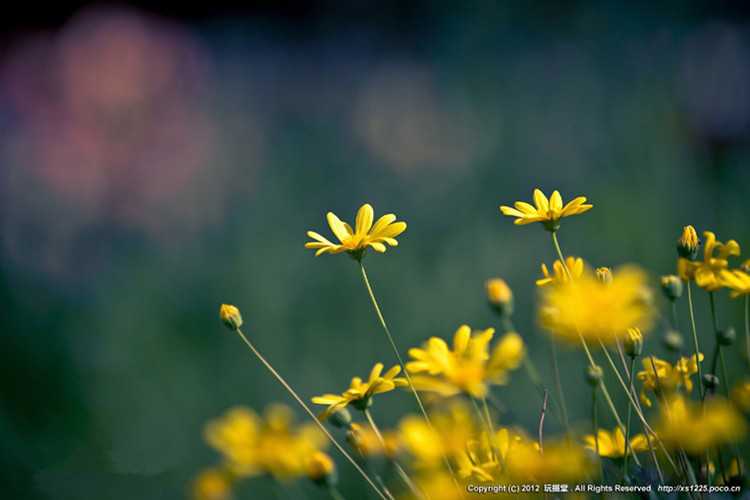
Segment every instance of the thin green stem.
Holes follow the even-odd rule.
[[[699,394],[702,400],[705,396],[705,390],[703,386],[703,375],[700,359],[700,350],[694,314],[694,310],[692,296],[692,290],[691,283],[688,279],[687,284],[687,291],[689,311],[694,348],[698,373],[698,380]]]
[[[393,458],[391,462],[401,479],[417,498],[425,498],[424,494],[419,490],[400,464]],[[385,453],[386,448],[386,444],[381,432],[375,422],[369,409],[365,409],[363,412],[369,424],[376,436]]]
[[[750,294],[746,294],[744,302],[744,314],[745,336],[746,360],[747,363],[750,363]]]
[[[570,437],[571,433],[569,423],[567,407],[560,377],[558,357],[556,344],[552,338],[550,340],[553,368],[553,372],[555,387],[559,404],[559,410],[563,425],[566,431],[567,436]]]
[[[330,495],[332,499],[333,500],[346,500],[345,498],[336,487],[332,485],[328,487],[329,496]]]
[[[623,459],[623,478],[627,480],[629,476],[628,471],[628,458],[631,453],[635,456],[630,445],[631,419],[632,415],[632,408],[628,406],[626,421],[625,444],[625,453]],[[630,366],[628,374],[628,377],[631,393],[633,392],[633,382],[635,363],[636,358],[631,356]],[[630,448],[630,453],[628,453],[628,448]]]
[[[434,426],[419,395],[412,382],[411,377],[399,352],[398,348],[386,322],[374,293],[364,266],[360,259],[359,265],[363,281],[368,292],[372,304],[384,332],[388,340],[397,359],[402,371],[406,378],[410,389],[429,428],[434,431]],[[443,455],[443,462],[451,474],[454,484],[459,491],[461,491],[456,480],[456,475],[447,456]]]
[[[722,347],[718,341],[718,337],[720,333],[718,323],[718,316],[716,311],[715,296],[714,292],[709,292],[710,305],[712,320],[716,342],[716,352],[720,361],[722,371],[721,384],[724,388],[725,395],[729,397],[729,381],[727,377],[727,372]],[[712,374],[716,376],[716,368],[715,365],[712,369]]]
[[[387,500],[387,498],[368,475],[346,451],[330,433],[308,406],[298,395],[286,381],[261,354],[248,339],[240,329],[236,327],[235,331],[255,355],[277,380],[292,396],[337,449],[352,465],[366,481],[376,492],[382,500]]]
[[[598,415],[597,406],[597,385],[592,386],[592,416],[593,432],[595,443],[595,450],[598,460],[600,472],[600,478],[603,483],[604,481],[604,472],[603,465],[600,453],[600,449],[598,436],[599,434]]]

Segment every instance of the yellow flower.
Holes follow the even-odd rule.
[[[573,343],[579,342],[579,335],[585,339],[612,344],[626,332],[628,328],[638,328],[645,332],[652,324],[653,312],[647,297],[646,276],[640,269],[632,267],[624,267],[615,274],[616,278],[609,284],[602,283],[588,273],[582,275],[573,282],[563,283],[553,287],[542,288],[539,318],[541,326],[557,338]]]
[[[736,298],[742,295],[750,295],[750,274],[744,271],[738,269],[736,270],[722,270],[719,276],[721,284],[730,289],[730,295],[732,298]]]
[[[335,463],[329,455],[321,451],[315,451],[309,458],[307,464],[307,476],[314,481],[321,481],[332,476],[335,472]]]
[[[614,458],[622,457],[626,454],[625,437],[620,427],[616,427],[612,433],[600,428],[598,434],[598,439],[599,455],[603,457]],[[630,445],[627,450],[627,454],[642,452],[648,450],[648,440],[644,434],[638,434],[630,438]],[[596,441],[594,435],[586,435],[584,438],[585,447],[596,452]]]
[[[668,362],[652,356],[643,359],[642,362],[644,370],[637,373],[637,377],[642,383],[640,399],[643,404],[649,407],[653,404],[646,393],[661,391],[667,396],[682,386],[689,394],[693,389],[693,382],[691,377],[698,372],[698,362],[704,361],[704,355],[700,352],[696,361],[696,354],[689,357],[681,357],[673,366]]]
[[[311,424],[294,427],[291,412],[288,407],[281,405],[273,405],[266,410],[262,418],[251,410],[241,407],[231,409],[223,416],[209,422],[204,433],[206,441],[224,456],[228,469],[240,478],[264,473],[268,473],[278,478],[296,477],[305,475],[308,458],[316,451],[327,445],[325,437],[315,425]]]
[[[666,445],[676,448],[681,448],[691,455],[698,455],[719,445],[734,443],[742,439],[746,431],[746,424],[742,417],[728,401],[717,397],[706,399],[704,407],[679,396],[675,396],[661,409],[660,416],[657,426],[657,433]]]
[[[485,283],[488,299],[491,304],[503,304],[512,301],[513,297],[511,289],[503,279],[499,278],[492,278]]]
[[[683,228],[683,231],[677,242],[677,249],[680,256],[689,260],[694,260],[697,254],[700,242],[696,231],[692,225],[688,225]]]
[[[730,240],[725,244],[716,240],[715,234],[709,231],[705,231],[704,260],[702,261],[693,262],[683,259],[678,259],[678,273],[682,279],[694,279],[697,285],[708,291],[714,291],[722,288],[723,284],[721,278],[722,272],[728,268],[728,258],[731,256],[740,256],[740,246],[736,241]]]
[[[575,215],[583,213],[592,208],[592,205],[586,203],[586,197],[581,196],[574,199],[563,206],[563,201],[560,193],[556,190],[548,200],[544,193],[539,189],[535,189],[533,195],[535,207],[528,203],[519,201],[514,204],[515,208],[507,206],[501,206],[500,209],[505,216],[517,217],[513,224],[522,225],[538,222],[542,222],[547,230],[553,231],[557,230],[561,218]]]
[[[235,306],[226,304],[221,304],[219,314],[220,318],[229,329],[234,330],[238,329],[242,326],[243,322],[239,309]]]
[[[231,494],[231,481],[229,475],[220,469],[210,468],[201,472],[194,480],[192,486],[192,498],[195,500],[226,500],[230,498]]]
[[[595,474],[595,464],[582,446],[572,443],[550,441],[545,443],[543,453],[534,442],[519,443],[514,446],[513,451],[506,460],[506,473],[511,482],[522,483],[571,483],[580,481]]]
[[[536,280],[536,286],[541,287],[556,284],[566,283],[568,280],[568,275],[561,261],[558,258],[553,264],[553,273],[550,274],[545,263],[541,263],[542,278]],[[584,262],[582,258],[578,257],[568,256],[565,260],[569,271],[574,280],[581,277],[584,272]]]
[[[400,448],[400,443],[397,433],[385,431],[381,433],[385,447],[375,432],[371,427],[362,425],[358,423],[352,423],[347,433],[347,440],[354,449],[364,457],[378,456],[395,457]]]
[[[461,325],[454,335],[452,351],[443,339],[432,337],[420,348],[411,348],[408,354],[414,359],[405,365],[410,373],[418,374],[411,379],[417,390],[435,392],[443,396],[450,396],[463,392],[478,398],[485,397],[487,390],[486,382],[503,385],[507,380],[507,372],[517,368],[523,358],[525,350],[523,342],[517,333],[511,332],[503,337],[490,354],[489,345],[495,330],[491,328],[473,333],[468,325]]]
[[[327,220],[331,230],[341,243],[334,243],[314,231],[308,231],[306,235],[314,240],[306,243],[305,248],[316,249],[316,257],[325,253],[335,254],[347,252],[356,257],[361,257],[364,251],[369,247],[376,251],[381,253],[386,251],[386,245],[397,246],[398,242],[395,238],[406,230],[406,222],[396,222],[395,214],[386,214],[373,223],[374,213],[372,206],[364,203],[358,210],[354,229],[348,224],[342,221],[332,212],[327,212]]]
[[[747,413],[750,413],[750,380],[745,380],[737,383],[731,392],[731,399],[741,410]]]
[[[384,367],[382,363],[376,363],[371,371],[367,382],[363,382],[360,377],[352,377],[350,387],[340,395],[328,393],[312,398],[312,403],[329,406],[319,417],[325,419],[335,412],[351,404],[357,409],[364,410],[371,404],[371,398],[376,394],[392,391],[397,387],[408,386],[406,378],[397,377],[401,369],[398,365],[392,366],[385,374],[381,374]]]

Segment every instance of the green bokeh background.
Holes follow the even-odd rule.
[[[722,97],[735,99],[726,106],[733,112],[745,105],[746,91],[724,87],[748,72],[748,61],[709,64],[700,86],[711,120],[693,112],[685,92],[685,66],[696,36],[709,55],[697,62],[723,61],[722,36],[736,37],[736,50],[747,57],[747,19],[741,9],[715,12],[700,1],[628,8],[616,2],[539,3],[524,7],[494,6],[471,2],[460,9],[425,5],[401,27],[397,13],[363,21],[367,13],[321,14],[317,28],[300,33],[279,21],[218,16],[187,23],[187,29],[209,49],[216,84],[208,101],[222,150],[204,172],[226,207],[220,219],[166,245],[104,219],[77,240],[77,254],[63,278],[0,254],[0,312],[3,340],[0,392],[0,461],[4,498],[147,499],[184,497],[191,476],[219,459],[200,438],[205,421],[240,403],[259,410],[270,402],[291,400],[236,337],[220,326],[217,306],[225,301],[241,307],[248,335],[303,397],[345,388],[352,375],[366,375],[374,362],[394,363],[353,261],[343,256],[314,258],[303,246],[308,228],[327,234],[324,214],[330,210],[351,221],[361,203],[370,202],[378,214],[394,212],[409,224],[397,248],[365,258],[373,285],[402,352],[434,335],[450,339],[458,325],[499,326],[485,302],[483,284],[488,277],[503,276],[515,290],[515,322],[546,382],[551,383],[547,338],[536,328],[534,282],[541,264],[554,258],[549,235],[537,226],[517,228],[498,212],[498,205],[530,199],[532,188],[559,189],[566,199],[585,194],[595,206],[588,214],[563,221],[560,237],[565,253],[584,256],[594,266],[640,262],[654,277],[674,271],[674,241],[686,223],[750,245],[747,209],[750,152],[746,126],[726,127]],[[392,64],[428,74],[440,102],[459,102],[473,119],[465,128],[478,145],[460,168],[429,158],[413,169],[402,168],[365,146],[347,117],[356,88],[381,66]],[[535,428],[540,402],[521,370],[509,385],[492,391],[507,408],[500,421]],[[588,426],[589,392],[583,381],[582,353],[564,348],[561,363],[570,414],[578,429]],[[376,401],[375,413],[386,427],[416,407],[408,393],[393,393]],[[244,150],[248,116],[260,123],[265,149],[261,157]],[[720,323],[741,326],[740,304],[719,293]],[[707,297],[697,293],[697,315],[703,341],[712,346]],[[256,479],[242,487],[243,498],[270,498],[274,493],[270,480]],[[351,499],[363,494],[362,484],[339,459],[343,492]],[[728,356],[733,381],[746,373],[737,350]],[[658,327],[647,340],[647,351],[662,354]],[[309,484],[300,485],[310,498],[324,498]],[[559,432],[557,420],[549,418],[547,433]],[[679,304],[683,328],[687,323],[685,303]],[[394,127],[409,119],[393,112]],[[2,127],[12,133],[16,123],[9,118]]]

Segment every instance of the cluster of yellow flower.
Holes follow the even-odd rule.
[[[727,288],[732,298],[744,297],[746,318],[745,361],[750,363],[750,260],[733,270],[728,259],[741,255],[738,242],[720,243],[712,232],[706,231],[703,260],[698,260],[700,241],[692,225],[685,228],[677,243],[677,274],[661,277],[661,287],[672,312],[663,339],[673,361],[644,354],[648,332],[657,325],[658,309],[646,272],[635,266],[591,268],[582,257],[564,256],[558,237],[561,219],[591,210],[584,196],[565,204],[557,190],[548,199],[540,189],[534,190],[534,205],[522,202],[500,207],[502,213],[516,218],[517,226],[539,222],[549,233],[557,258],[550,268],[541,263],[541,277],[536,280],[539,297],[537,313],[539,326],[550,334],[554,381],[548,384],[540,378],[521,335],[513,328],[513,291],[504,280],[495,277],[486,282],[487,300],[503,328],[498,339],[494,327],[477,330],[462,324],[454,333],[451,346],[441,337],[430,337],[422,346],[409,349],[406,362],[388,326],[365,270],[364,258],[369,248],[381,253],[398,244],[397,238],[407,227],[390,213],[375,221],[373,208],[365,203],[357,213],[354,229],[329,211],[326,218],[338,244],[311,230],[305,246],[321,254],[348,253],[357,262],[377,318],[398,362],[387,370],[377,362],[366,380],[355,376],[346,391],[315,396],[311,401],[326,408],[316,415],[241,331],[242,318],[236,306],[222,305],[219,315],[228,328],[238,333],[253,353],[313,420],[308,425],[294,426],[288,408],[273,407],[262,417],[241,407],[206,425],[205,440],[223,456],[222,465],[200,473],[192,485],[194,497],[203,500],[222,500],[230,497],[234,481],[264,473],[282,481],[306,476],[327,489],[334,500],[344,498],[336,486],[335,462],[323,451],[330,442],[381,498],[454,499],[466,497],[467,484],[532,485],[526,493],[535,497],[542,491],[532,487],[543,483],[624,482],[633,485],[682,482],[693,484],[739,484],[745,478],[745,467],[737,446],[746,433],[746,413],[750,412],[750,380],[730,386],[724,358],[736,341],[732,327],[721,329],[716,313],[715,292]],[[510,373],[522,367],[539,392],[540,418],[533,436],[519,427],[498,424],[490,386],[508,384]],[[589,434],[570,424],[555,342],[582,347],[592,399]],[[412,392],[420,413],[404,415],[393,429],[381,430],[373,417],[375,397],[401,388]],[[708,292],[714,329],[709,340],[696,329],[692,283]],[[693,345],[686,349],[678,329],[678,302],[686,289]],[[565,431],[558,437],[545,436],[544,423],[550,406]],[[599,405],[605,406],[616,426],[610,431],[599,426]],[[625,420],[610,391],[614,386],[625,395]],[[713,350],[710,369],[703,369],[704,352],[708,340]],[[333,434],[342,432],[353,457]],[[599,365],[597,359],[604,359],[607,372]],[[635,370],[639,358],[643,370]],[[350,409],[362,418],[357,422]]]

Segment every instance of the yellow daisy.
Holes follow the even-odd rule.
[[[332,212],[327,212],[327,220],[331,230],[341,243],[334,243],[318,233],[313,231],[308,231],[307,236],[315,240],[305,243],[305,247],[316,250],[316,257],[325,253],[336,254],[346,252],[360,259],[365,250],[369,247],[378,252],[382,253],[386,251],[386,245],[397,246],[398,242],[395,238],[406,230],[407,224],[401,221],[397,222],[395,214],[386,214],[373,223],[374,217],[373,207],[369,204],[363,204],[357,212],[354,230],[348,223],[342,221]]]
[[[718,241],[714,233],[709,231],[705,231],[704,257],[703,261],[693,261],[683,258],[678,259],[678,273],[680,277],[686,280],[694,279],[697,285],[708,291],[715,291],[725,286],[721,276],[728,268],[728,257],[740,255],[740,245],[734,240],[729,240],[726,244]]]
[[[704,354],[699,352],[699,356],[682,357],[673,365],[667,361],[651,356],[644,358],[642,362],[644,370],[638,372],[637,377],[642,383],[640,399],[643,404],[650,407],[652,403],[646,392],[655,393],[660,390],[665,394],[673,393],[678,387],[683,387],[689,394],[693,389],[693,382],[691,377],[698,372],[698,363],[704,360]]]
[[[360,377],[352,377],[350,387],[340,395],[327,393],[312,398],[312,403],[329,406],[320,416],[321,420],[325,419],[335,412],[351,404],[357,409],[364,410],[371,404],[372,395],[391,391],[398,387],[408,386],[406,378],[396,376],[400,373],[401,367],[396,365],[391,368],[383,375],[382,371],[385,366],[381,363],[376,363],[371,371],[367,382],[363,382]]]
[[[722,285],[730,289],[730,296],[735,299],[741,295],[746,295],[750,294],[750,274],[738,269],[729,271],[725,270],[720,271],[719,279]]]
[[[599,455],[603,457],[614,458],[619,458],[626,455],[625,437],[620,427],[616,427],[612,433],[600,428],[598,432],[598,443]],[[642,452],[648,450],[648,440],[644,434],[638,434],[630,438],[630,445],[627,450],[627,454]],[[584,436],[585,447],[596,452],[597,446],[596,439],[592,434]]]
[[[517,217],[513,224],[520,225],[530,224],[536,222],[542,222],[546,229],[552,231],[556,231],[559,227],[559,222],[561,218],[580,214],[592,209],[593,205],[585,203],[587,198],[582,196],[577,197],[565,205],[559,192],[555,190],[549,199],[545,195],[539,188],[534,190],[533,195],[535,206],[525,202],[517,201],[514,205],[515,208],[504,205],[500,207],[501,212],[506,216]]]
[[[554,284],[565,283],[568,281],[568,275],[561,261],[558,258],[553,264],[553,273],[550,273],[545,263],[541,263],[542,278],[536,279],[536,286],[542,287]],[[573,279],[579,278],[584,273],[584,262],[582,258],[578,257],[568,256],[565,260],[568,269]]]

